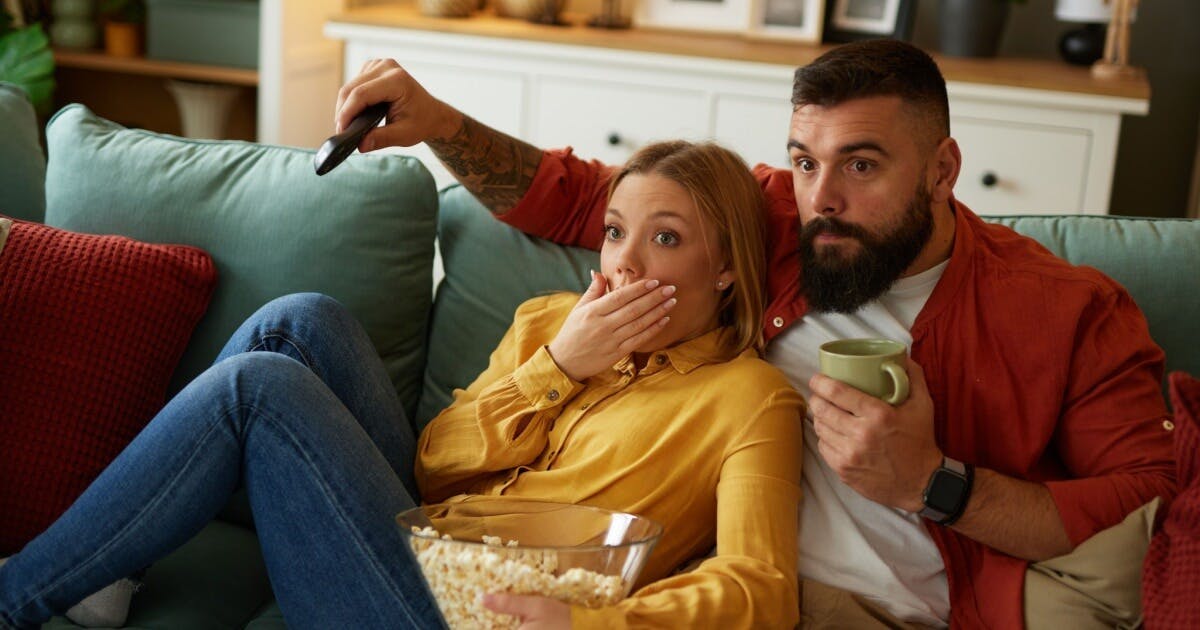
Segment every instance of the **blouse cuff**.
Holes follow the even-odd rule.
[[[514,371],[513,378],[518,389],[533,409],[543,411],[559,407],[567,402],[583,389],[583,385],[574,381],[561,370],[551,356],[546,346],[542,346],[525,362]]]
[[[589,629],[606,630],[616,630],[628,628],[625,617],[619,610],[614,607],[591,609],[576,605],[571,605],[571,630],[585,630]]]

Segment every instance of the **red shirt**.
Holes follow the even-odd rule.
[[[1016,478],[1046,483],[1072,542],[1076,545],[1158,495],[1169,501],[1176,491],[1172,443],[1162,392],[1163,353],[1151,340],[1145,319],[1124,288],[1094,269],[1069,265],[1032,240],[1005,227],[984,222],[961,203],[955,202],[956,232],[949,264],[913,326],[911,357],[923,367],[935,410],[935,438],[945,455]],[[562,243],[598,249],[603,239],[603,221],[612,166],[577,159],[568,149],[545,152],[535,180],[519,204],[499,218],[523,231]],[[951,606],[951,626],[1023,628],[1023,583],[1027,562],[994,550],[952,530],[926,522],[947,568]],[[805,314],[807,307],[800,289],[799,223],[790,171],[760,165],[753,170],[767,197],[769,266],[764,334],[768,341]]]

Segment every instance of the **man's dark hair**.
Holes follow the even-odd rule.
[[[949,135],[949,109],[945,81],[933,59],[917,47],[895,40],[877,39],[846,44],[831,50],[795,72],[792,102],[794,109],[808,104],[829,107],[860,98],[879,96],[897,96],[913,108],[923,122],[928,123],[930,132],[937,135],[936,142]]]

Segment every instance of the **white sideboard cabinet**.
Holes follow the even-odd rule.
[[[644,142],[668,138],[713,139],[740,152],[748,162],[785,166],[792,72],[828,48],[749,41],[737,38],[630,31],[606,32],[582,27],[554,28],[487,16],[448,21],[420,16],[412,8],[391,6],[357,9],[335,17],[324,27],[327,37],[344,41],[344,72],[350,78],[371,58],[395,58],[432,93],[485,124],[543,147],[573,146],[578,155],[618,163]],[[961,144],[964,160],[956,195],[980,214],[1107,213],[1121,116],[1148,112],[1150,91],[1143,80],[1109,85],[1091,79],[1086,70],[1046,61],[937,59],[948,79],[953,135]],[[401,150],[424,159],[442,186],[454,181],[423,145]]]

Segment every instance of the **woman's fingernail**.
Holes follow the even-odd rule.
[[[654,279],[646,281],[646,287],[651,290],[659,286],[660,282]]]
[[[663,288],[662,291],[662,295],[666,297],[673,295],[676,291],[676,287],[674,285],[670,285]]]

